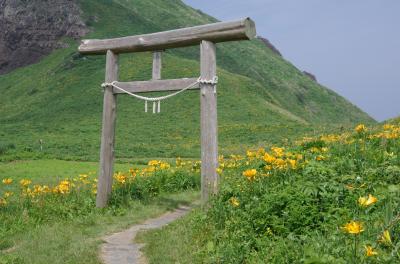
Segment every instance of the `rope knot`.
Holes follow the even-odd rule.
[[[217,85],[218,83],[218,76],[214,76],[213,79],[209,80],[203,79],[200,77],[198,78],[197,82],[201,84],[206,84]]]
[[[113,87],[114,87],[114,86],[116,82],[117,81],[114,81],[110,83],[106,82],[102,83],[101,86],[102,88]]]

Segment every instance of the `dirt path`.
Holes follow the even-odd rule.
[[[171,212],[166,213],[157,218],[149,219],[144,222],[145,223],[135,225],[124,231],[107,236],[103,238],[104,243],[101,248],[101,259],[106,264],[142,264],[147,263],[146,259],[143,255],[140,250],[145,244],[134,243],[134,239],[139,231],[160,228],[187,214],[191,208],[182,206]]]

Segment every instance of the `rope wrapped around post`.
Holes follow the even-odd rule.
[[[162,101],[177,95],[193,87],[198,84],[209,84],[214,86],[214,93],[216,93],[216,86],[218,82],[218,76],[216,76],[211,80],[200,79],[202,78],[200,76],[197,80],[197,81],[182,89],[178,91],[164,96],[156,97],[147,97],[132,93],[116,85],[117,81],[114,81],[110,83],[102,83],[101,87],[104,88],[108,87],[112,87],[117,89],[127,94],[140,100],[146,101],[145,102],[145,111],[147,114],[148,110],[148,102],[153,102],[153,113],[160,113],[161,109],[161,101]]]

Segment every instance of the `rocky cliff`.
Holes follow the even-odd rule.
[[[84,35],[88,31],[81,18],[81,12],[76,2],[71,0],[0,0],[0,74],[5,74],[19,67],[28,65],[36,62],[56,48],[64,46],[60,39],[64,37],[78,38]]]

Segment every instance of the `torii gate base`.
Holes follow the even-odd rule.
[[[248,40],[256,36],[255,23],[251,19],[247,18],[243,20],[230,22],[223,22],[144,35],[102,40],[83,40],[78,51],[83,54],[106,54],[106,60],[105,83],[115,82],[126,90],[132,93],[139,92],[146,92],[180,90],[197,79],[193,78],[166,80],[161,80],[161,50],[195,45],[200,43],[201,80],[212,80],[216,75],[216,48],[215,43],[220,42],[239,40]],[[217,118],[217,96],[214,84],[200,83],[199,87],[194,88],[200,88],[201,120],[201,184],[202,202],[206,203],[210,195],[217,193],[219,178],[217,173],[218,163]],[[116,114],[116,96],[120,92],[112,86],[106,86],[104,90],[103,113],[100,158],[100,170],[96,204],[98,208],[106,206],[112,190]],[[152,81],[130,82],[117,82],[118,78],[118,53],[139,52],[142,51],[153,51],[153,77]]]

